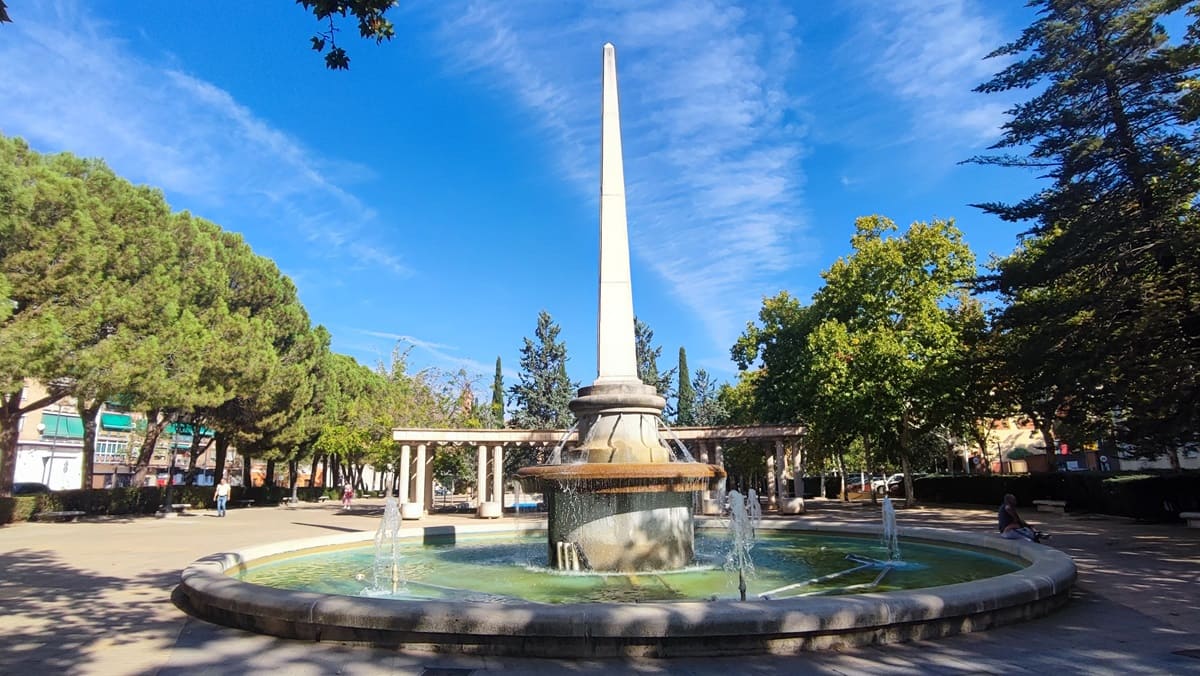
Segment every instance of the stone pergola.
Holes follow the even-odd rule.
[[[437,447],[475,447],[477,451],[476,475],[477,483],[477,515],[481,518],[498,518],[503,514],[504,479],[503,468],[506,449],[525,447],[554,447],[565,439],[565,447],[570,448],[578,441],[576,433],[562,430],[395,428],[392,437],[401,446],[400,461],[397,469],[402,519],[420,519],[433,506],[432,473],[428,470]],[[785,483],[786,468],[790,466],[797,481],[801,475],[803,426],[798,425],[764,425],[760,426],[694,427],[670,428],[666,436],[681,439],[698,462],[723,465],[723,448],[732,443],[761,444],[767,457],[768,506],[784,508],[784,496],[798,497],[803,493],[797,486],[789,487]],[[724,500],[723,491],[699,494],[697,509],[706,514],[719,513]]]

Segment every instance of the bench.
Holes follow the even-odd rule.
[[[285,496],[280,499],[279,506],[293,507],[300,502],[299,498],[294,498],[290,496]]]
[[[172,503],[172,504],[162,506],[156,514],[159,518],[173,517],[179,514],[187,513],[187,511],[191,509],[192,505],[187,503]]]
[[[254,504],[255,500],[251,499],[241,499],[237,500],[230,501],[235,504],[244,507],[248,507]]]
[[[1033,503],[1039,512],[1044,512],[1065,513],[1066,509],[1066,501],[1062,500],[1033,500]]]
[[[322,503],[326,502],[330,499],[328,495],[322,495],[317,498],[317,503]]]
[[[1187,521],[1188,528],[1200,528],[1200,512],[1180,512],[1179,516]]]
[[[62,511],[51,511],[39,512],[32,517],[39,520],[69,521],[73,521],[77,518],[85,515],[85,511],[69,510]]]

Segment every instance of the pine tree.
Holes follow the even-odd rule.
[[[567,352],[566,345],[558,341],[560,328],[546,311],[540,311],[534,341],[526,337],[521,351],[519,381],[510,391],[515,408],[512,413],[512,422],[516,427],[534,429],[552,429],[569,427],[574,421],[568,405],[578,388],[577,384],[571,382],[566,372]]]
[[[695,397],[694,424],[701,426],[711,426],[725,424],[728,414],[723,404],[718,397],[717,386],[708,373],[703,369],[698,369],[693,384]]]
[[[684,347],[680,347],[678,362],[678,379],[679,385],[677,393],[677,407],[676,424],[683,426],[695,424],[695,393],[688,368],[686,352]]]
[[[673,379],[675,374],[675,368],[661,373],[657,367],[657,359],[661,356],[662,348],[653,346],[653,332],[648,325],[639,319],[635,318],[635,343],[638,377],[645,384],[653,386],[659,394],[665,397],[669,396]]]
[[[1038,169],[1051,182],[1036,194],[1016,204],[987,203],[978,206],[1006,220],[1031,224],[1018,251],[998,264],[984,286],[1009,302],[997,320],[997,330],[1011,344],[1006,381],[1021,390],[1012,395],[1061,418],[1065,411],[1081,437],[1094,438],[1102,429],[1177,460],[1172,449],[1191,438],[1200,420],[1200,222],[1196,210],[1200,176],[1196,72],[1200,69],[1200,22],[1193,23],[1183,40],[1171,42],[1160,21],[1190,4],[1181,0],[1034,0],[1040,17],[1015,40],[992,55],[1019,59],[977,89],[982,92],[1039,91],[1037,95],[1013,108],[997,148],[1014,148],[1028,153],[974,158],[979,163]],[[1118,409],[1126,416],[1121,430],[1109,429]],[[1194,5],[1188,11],[1195,19],[1200,13]]]

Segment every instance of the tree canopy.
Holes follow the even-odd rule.
[[[511,423],[514,427],[536,429],[568,428],[574,420],[568,405],[579,387],[569,379],[565,366],[568,358],[566,345],[557,339],[561,329],[552,319],[550,314],[544,310],[539,313],[534,339],[526,338],[521,350],[519,380],[510,390],[513,407]]]
[[[1015,204],[985,203],[978,206],[1007,220],[1029,225],[1016,252],[994,265],[982,288],[999,293],[1005,304],[994,321],[1006,368],[999,380],[1027,413],[1046,427],[1075,428],[1078,437],[1096,439],[1106,430],[1154,454],[1193,440],[1200,413],[1200,224],[1195,208],[1200,185],[1198,142],[1200,42],[1200,7],[1182,0],[1089,0],[1071,3],[1034,0],[1039,17],[1016,40],[997,49],[992,56],[1016,59],[977,90],[984,92],[1033,91],[1038,93],[1011,109],[1002,138],[994,147],[1015,152],[974,158],[979,163],[1039,170],[1049,183],[1037,193]],[[1185,34],[1170,40],[1162,20],[1186,8],[1193,21]]]

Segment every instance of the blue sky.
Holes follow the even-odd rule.
[[[835,3],[707,0],[568,2],[407,1],[391,12],[397,38],[378,47],[358,39],[350,21],[341,24],[352,70],[332,73],[306,43],[320,25],[290,0],[193,2],[36,0],[9,4],[13,23],[0,26],[0,133],[26,138],[38,151],[103,157],[121,176],[163,189],[170,203],[238,232],[294,280],[313,320],[332,331],[334,349],[370,365],[386,358],[398,340],[412,346],[410,365],[479,374],[486,390],[498,355],[512,385],[523,337],[533,334],[538,310],[548,310],[562,327],[572,377],[587,385],[595,376],[601,46],[608,40],[617,46],[635,307],[663,349],[663,367],[673,366],[679,346],[686,346],[691,367],[733,379],[729,348],[766,297],[784,289],[806,299],[820,286],[820,272],[848,250],[855,217],[878,213],[901,223],[954,217],[980,259],[1011,251],[1021,228],[981,214],[967,204],[1024,197],[1036,188],[1034,177],[1018,170],[959,165],[995,141],[1011,98],[970,92],[1004,64],[983,56],[1027,26],[1032,16],[1016,3],[967,0],[849,0]]]

